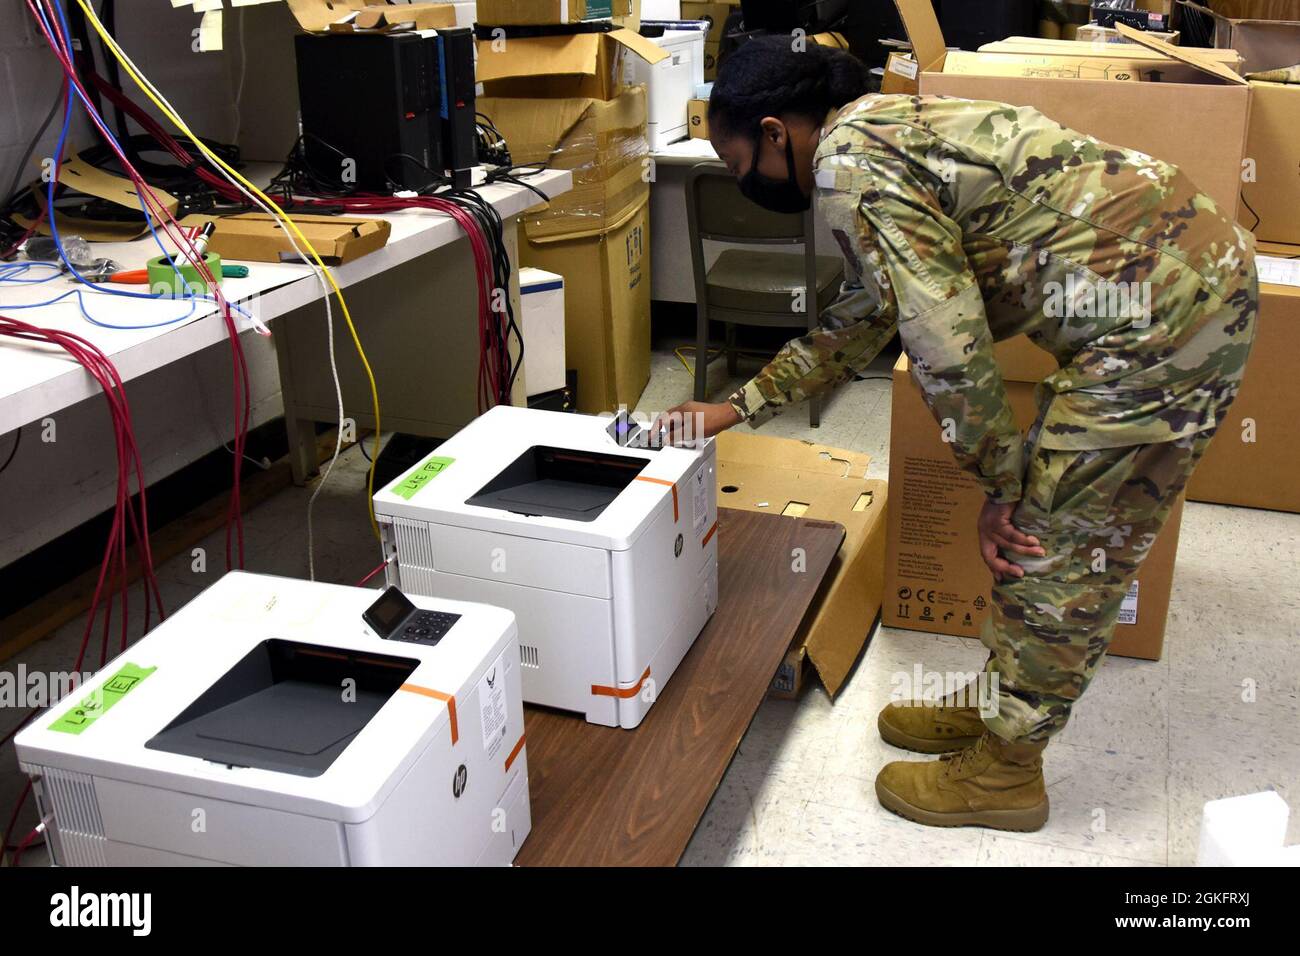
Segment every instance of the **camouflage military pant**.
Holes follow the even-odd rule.
[[[1003,738],[1042,740],[1064,728],[1072,707],[1088,687],[1109,646],[1125,594],[1166,521],[1213,432],[1203,432],[1188,438],[1155,444],[1081,451],[1036,448],[1030,460],[1021,501],[1012,522],[1025,533],[1036,536],[1047,553],[1044,558],[1006,555],[1025,569],[1024,577],[994,584],[992,610],[980,637],[991,653],[985,670],[996,677],[998,714],[984,719],[989,729]]]

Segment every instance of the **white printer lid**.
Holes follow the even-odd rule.
[[[645,449],[619,446],[607,432],[611,418],[497,405],[442,444],[420,465],[404,474],[374,495],[377,514],[618,551],[629,550],[660,508],[671,508],[676,487],[712,449],[711,439],[701,447]]]
[[[419,605],[462,615],[437,646],[381,640],[363,623],[361,613],[375,601],[378,591],[231,571],[162,623],[18,735],[15,742],[20,764],[45,766],[355,823],[370,817],[430,739],[450,718],[447,700],[479,673],[489,652],[517,629],[511,612],[498,608],[434,598],[412,598]],[[345,707],[330,706],[341,698],[337,676],[317,671],[274,683],[259,673],[269,666],[343,667],[357,679],[357,698]],[[274,722],[275,713],[294,713],[292,722]]]

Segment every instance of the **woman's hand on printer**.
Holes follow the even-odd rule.
[[[675,445],[687,443],[702,438],[711,437],[737,424],[744,419],[729,402],[713,403],[690,401],[681,404],[661,414],[652,426],[654,432],[662,432],[662,445]]]

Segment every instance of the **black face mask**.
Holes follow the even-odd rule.
[[[763,133],[760,129],[755,145],[750,170],[739,179],[739,188],[744,196],[761,207],[773,212],[790,214],[804,212],[810,208],[811,197],[805,195],[799,187],[796,175],[792,142],[787,131],[786,155],[788,175],[785,180],[774,179],[761,175],[758,171],[759,156]]]

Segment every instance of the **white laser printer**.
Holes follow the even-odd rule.
[[[419,599],[419,608],[392,588],[376,600],[377,591],[235,572],[222,577],[17,736],[16,749],[21,769],[31,776],[54,862],[65,865],[508,865],[530,831],[530,814],[516,625],[508,610],[443,600]]]
[[[436,449],[430,457],[374,495],[390,582],[410,593],[476,601],[508,608],[518,616],[524,701],[583,714],[593,724],[636,728],[717,606],[716,444],[710,439],[692,447],[655,447],[624,411],[614,418],[499,406],[482,415]]]

